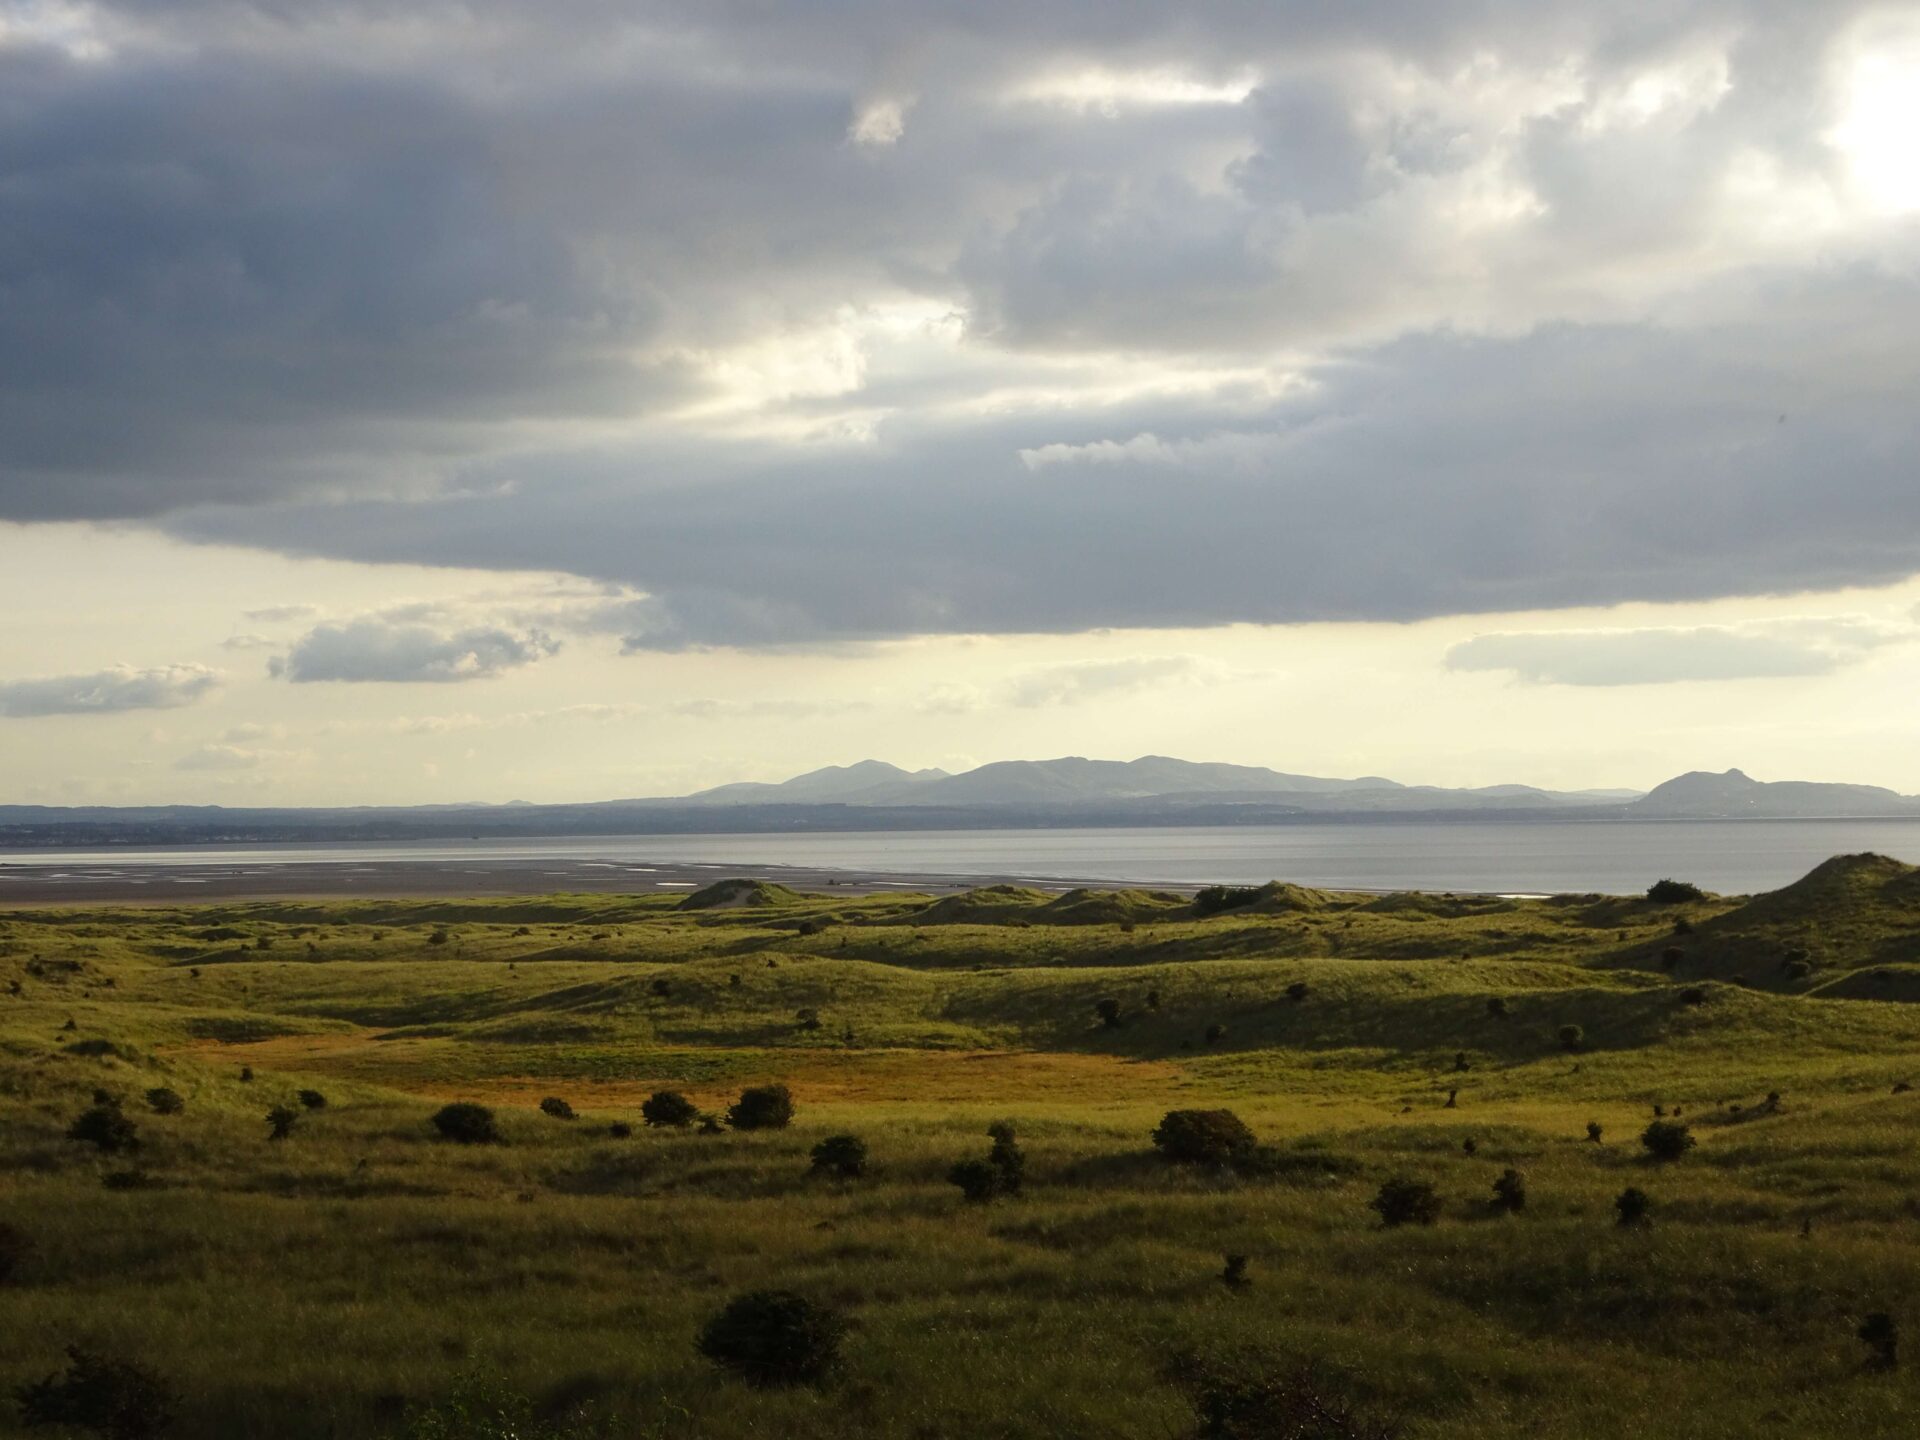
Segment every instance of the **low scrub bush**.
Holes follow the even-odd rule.
[[[542,1099],[539,1105],[540,1111],[551,1118],[570,1121],[577,1118],[574,1109],[568,1101],[559,1097],[547,1097]]]
[[[1252,903],[1260,897],[1260,889],[1256,887],[1243,887],[1215,885],[1201,889],[1197,892],[1192,903],[1193,914],[1199,919]]]
[[[1692,883],[1666,878],[1655,882],[1646,893],[1646,899],[1653,904],[1668,905],[1696,902],[1705,899],[1705,891]]]
[[[948,1180],[960,1189],[965,1199],[969,1202],[983,1204],[991,1201],[1000,1193],[999,1172],[984,1159],[970,1159],[957,1162],[948,1172]]]
[[[794,1108],[790,1090],[783,1083],[765,1086],[746,1088],[727,1112],[727,1123],[737,1130],[785,1128],[792,1120]]]
[[[1167,1158],[1181,1163],[1204,1164],[1228,1164],[1250,1152],[1257,1143],[1253,1132],[1230,1109],[1176,1110],[1167,1113],[1152,1134],[1153,1143]]]
[[[87,1431],[114,1440],[141,1440],[164,1433],[171,1425],[172,1392],[159,1375],[131,1361],[104,1356],[76,1345],[67,1349],[68,1370],[22,1386],[16,1393],[22,1421],[29,1427],[58,1426]]]
[[[753,1384],[764,1386],[795,1385],[819,1381],[836,1365],[846,1324],[839,1312],[790,1291],[763,1290],[737,1296],[703,1326],[696,1344],[701,1354]]]
[[[273,1141],[283,1140],[291,1134],[300,1117],[300,1112],[285,1104],[280,1104],[270,1109],[264,1118],[269,1128],[269,1139]]]
[[[1623,1228],[1631,1228],[1644,1224],[1651,1208],[1651,1200],[1647,1194],[1636,1187],[1627,1187],[1615,1198],[1613,1205],[1617,1215],[1617,1223]]]
[[[181,1113],[185,1109],[184,1099],[176,1091],[163,1086],[150,1089],[144,1095],[149,1107],[154,1113],[162,1115],[173,1115]]]
[[[78,1116],[66,1132],[68,1139],[94,1145],[101,1153],[114,1154],[136,1149],[139,1144],[137,1129],[115,1103],[96,1103]]]
[[[1431,1182],[1406,1178],[1394,1178],[1382,1184],[1369,1206],[1380,1216],[1383,1226],[1393,1228],[1406,1224],[1432,1225],[1438,1218],[1442,1209],[1442,1202]]]
[[[495,1143],[500,1139],[493,1110],[473,1102],[453,1102],[438,1111],[431,1118],[431,1123],[442,1138],[461,1144]]]
[[[660,1091],[651,1095],[641,1106],[642,1119],[647,1126],[657,1128],[684,1128],[691,1125],[699,1114],[697,1107],[682,1093],[675,1091]]]
[[[1648,1125],[1641,1135],[1641,1144],[1656,1161],[1671,1162],[1683,1157],[1697,1143],[1685,1123],[1669,1120],[1656,1120]]]
[[[1514,1168],[1507,1168],[1492,1184],[1493,1195],[1492,1206],[1497,1211],[1505,1213],[1518,1213],[1524,1210],[1527,1202],[1527,1187],[1524,1173]]]
[[[328,1103],[327,1097],[321,1092],[311,1089],[302,1089],[297,1092],[297,1099],[303,1108],[312,1111],[317,1111],[327,1108]]]
[[[868,1156],[867,1146],[864,1141],[854,1135],[835,1135],[824,1139],[811,1148],[811,1169],[815,1172],[848,1179],[861,1177],[865,1172]]]

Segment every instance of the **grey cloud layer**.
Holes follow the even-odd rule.
[[[1779,620],[1745,625],[1485,634],[1451,647],[1446,658],[1447,668],[1464,671],[1508,671],[1522,681],[1587,687],[1792,677],[1826,674],[1861,660],[1876,649],[1920,639],[1920,630],[1861,619],[1838,617]]]
[[[131,711],[180,708],[195,703],[219,685],[219,673],[204,666],[183,664],[144,669],[122,666],[95,673],[0,682],[0,716],[19,718],[117,713]]]
[[[1714,0],[1684,7],[1573,3],[1165,5],[853,4],[841,6],[420,4],[174,0],[91,6],[99,54],[76,60],[53,43],[0,42],[0,365],[0,518],[146,516],[184,535],[358,559],[559,570],[648,592],[608,606],[597,625],[633,649],[834,644],[908,634],[1415,616],[1873,583],[1920,570],[1912,394],[1920,390],[1920,251],[1911,219],[1794,231],[1792,216],[1845,187],[1831,146],[1840,48],[1871,6]],[[778,347],[902,301],[965,317],[959,343],[870,344],[825,383]],[[291,677],[433,670],[462,637],[343,635],[324,625],[287,657]],[[685,412],[726,398],[754,344],[773,345],[759,429]],[[1243,103],[1157,103],[1154,86],[1251,87]],[[518,662],[509,632],[466,645],[480,674]],[[866,108],[887,101],[903,120],[848,138]]]
[[[367,617],[352,621],[318,626],[295,641],[286,655],[270,661],[270,674],[295,682],[451,683],[483,679],[532,663],[558,651],[559,643],[540,631],[515,632],[493,626],[446,630],[423,622]]]

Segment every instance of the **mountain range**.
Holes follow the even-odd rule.
[[[0,848],[505,838],[691,833],[1326,823],[1394,819],[1594,821],[1920,817],[1920,798],[1865,785],[1757,781],[1738,770],[1684,773],[1645,793],[1629,790],[1556,791],[1515,784],[1460,788],[1408,785],[1377,776],[1333,778],[1151,756],[1125,762],[1081,758],[993,762],[955,775],[938,769],[907,770],[875,759],[816,770],[779,783],[735,783],[683,796],[565,804],[461,804],[389,807],[296,808],[0,806]]]

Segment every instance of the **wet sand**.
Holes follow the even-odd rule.
[[[1016,883],[1054,892],[1097,882],[949,874],[852,872],[825,868],[562,860],[277,861],[267,860],[136,864],[9,862],[0,855],[0,908],[68,904],[182,904],[251,899],[430,898],[534,895],[556,893],[635,894],[687,892],[724,878],[751,877],[811,892],[862,894],[903,891],[943,894],[995,883]]]

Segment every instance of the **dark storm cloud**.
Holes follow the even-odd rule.
[[[95,6],[87,56],[59,36],[0,41],[0,518],[150,517],[180,533],[344,558],[560,570],[645,591],[575,623],[643,649],[834,644],[911,634],[1366,618],[1736,594],[1894,579],[1920,569],[1920,488],[1911,483],[1917,304],[1912,227],[1753,240],[1844,179],[1830,146],[1836,49],[1865,6],[1718,0],[1689,6],[1552,3],[1157,4],[529,5],[176,0]],[[902,296],[966,317],[958,347],[825,383],[779,346]],[[759,409],[712,410],[804,429],[852,412],[871,440],[794,442],[781,427],[669,413],[724,400],[760,343],[775,347]],[[408,669],[363,635],[342,650]]]

